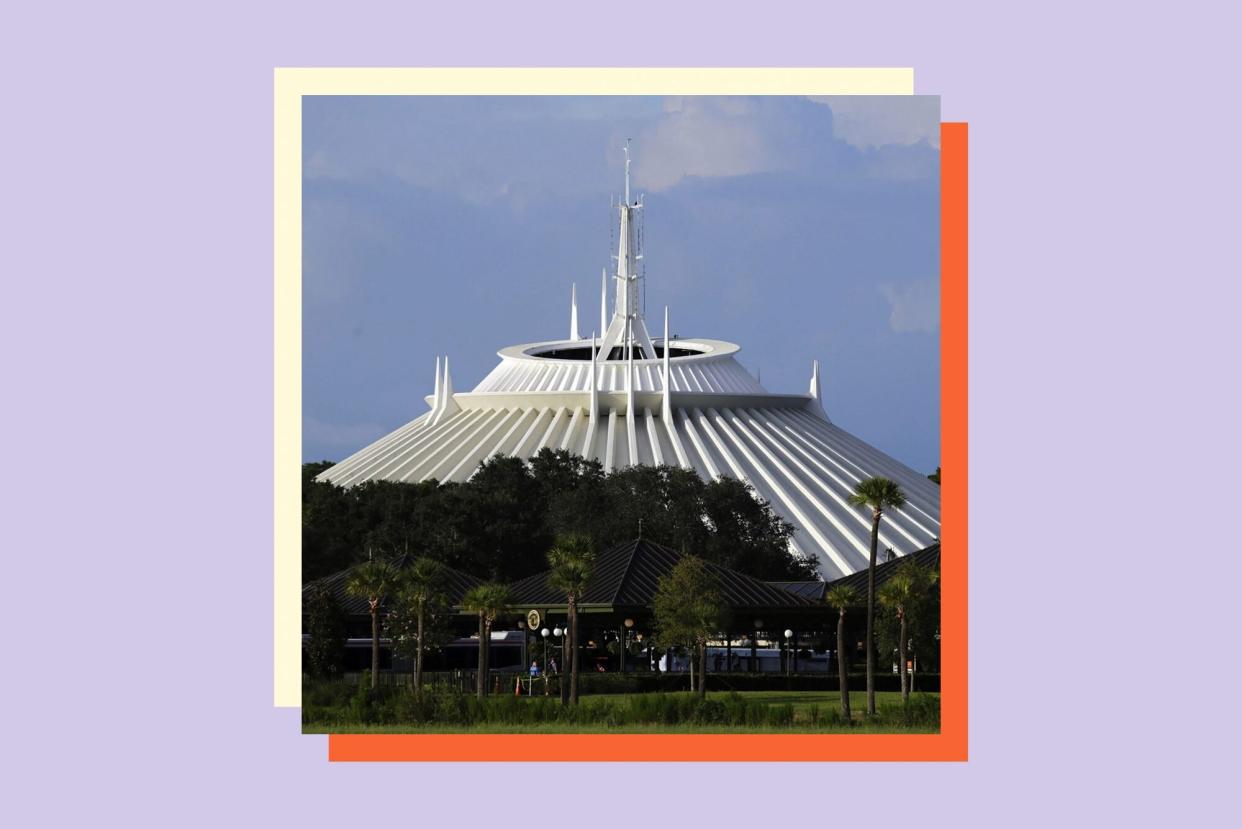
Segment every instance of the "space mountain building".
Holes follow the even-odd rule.
[[[850,506],[847,500],[857,482],[873,475],[898,481],[908,498],[905,507],[887,512],[878,543],[902,556],[930,546],[940,536],[940,486],[833,424],[824,410],[818,361],[813,363],[808,394],[772,394],[735,359],[740,346],[711,338],[669,338],[668,309],[664,309],[663,336],[652,336],[639,304],[641,200],[630,200],[628,153],[624,199],[618,204],[619,230],[611,316],[607,307],[607,272],[602,278],[599,337],[581,338],[574,290],[568,338],[510,346],[499,351],[500,363],[470,392],[454,392],[448,360],[437,361],[433,394],[426,399],[431,409],[320,474],[319,479],[347,487],[378,479],[397,481],[466,481],[487,458],[503,454],[528,459],[544,448],[567,450],[599,461],[606,472],[633,464],[678,465],[709,479],[729,475],[746,482],[796,529],[793,552],[816,559],[823,577],[830,580],[866,568],[869,553],[870,511]]]

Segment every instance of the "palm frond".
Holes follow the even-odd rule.
[[[855,605],[858,601],[856,591],[849,585],[842,584],[834,587],[829,590],[826,597],[828,603],[839,610],[846,609]]]
[[[890,508],[898,508],[906,504],[906,497],[900,485],[890,479],[876,476],[862,480],[856,485],[853,493],[848,498],[850,504],[854,506],[868,506],[874,509],[884,510]]]
[[[381,597],[386,595],[396,586],[397,578],[397,571],[389,562],[381,560],[373,560],[357,566],[350,575],[346,586],[347,592],[351,595],[366,598]]]

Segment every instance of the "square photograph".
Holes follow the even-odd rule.
[[[940,102],[937,96],[728,97],[309,95],[302,98],[302,717],[304,733],[929,734],[940,730],[941,197]]]

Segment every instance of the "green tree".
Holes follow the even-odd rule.
[[[773,511],[769,502],[759,497],[748,484],[726,475],[702,486],[702,518],[698,523],[707,525],[709,532],[705,545],[689,549],[701,550],[707,560],[763,580],[813,580],[818,577],[815,562],[790,552],[790,544],[795,528]]]
[[[837,638],[838,676],[843,720],[847,723],[851,722],[851,717],[848,682],[848,673],[845,628],[847,610],[855,605],[857,598],[853,588],[844,584],[833,587],[827,594],[827,600],[830,605],[838,610]]]
[[[570,534],[560,537],[546,555],[550,570],[549,583],[551,587],[566,594],[569,624],[570,672],[569,697],[568,702],[574,705],[578,704],[579,669],[579,631],[577,602],[589,583],[594,566],[595,552],[592,541],[586,536],[578,534]]]
[[[849,500],[852,505],[872,509],[872,519],[868,576],[866,631],[866,665],[867,711],[869,715],[875,716],[875,651],[874,628],[875,604],[875,569],[881,519],[885,510],[899,508],[905,504],[906,498],[899,485],[890,479],[882,477],[872,477],[859,482]]]
[[[321,584],[310,589],[303,608],[306,620],[307,643],[304,650],[306,672],[313,677],[330,677],[341,671],[347,634],[344,612],[330,590]]]
[[[601,463],[565,450],[545,448],[530,459],[531,471],[544,516],[545,530],[551,539],[572,533],[585,534],[600,542],[600,525],[608,513],[605,506],[604,475]]]
[[[703,560],[695,556],[685,556],[659,581],[653,604],[654,622],[656,638],[665,648],[685,643],[690,645],[698,662],[698,689],[701,699],[706,696],[706,648],[708,639],[719,630],[725,611],[725,606],[715,574]]]
[[[451,517],[470,557],[461,568],[480,577],[507,582],[532,574],[542,568],[545,552],[552,540],[545,530],[542,506],[534,493],[534,479],[527,462],[508,456],[496,456],[480,464],[469,482],[461,486]]]
[[[507,585],[493,582],[479,585],[470,589],[463,598],[463,607],[468,611],[477,613],[479,643],[477,693],[479,699],[483,700],[489,690],[487,685],[489,666],[490,635],[494,622],[504,611],[510,600]]]
[[[384,599],[396,585],[397,573],[390,563],[382,560],[372,560],[358,566],[350,575],[347,584],[347,592],[351,595],[367,599],[371,618],[372,645],[371,688],[376,688],[378,684],[380,657],[379,608]]]
[[[416,558],[402,574],[397,592],[396,605],[389,615],[388,627],[396,652],[414,661],[414,688],[416,696],[421,698],[424,656],[433,642],[437,641],[449,609],[447,570],[442,563],[426,557]]]

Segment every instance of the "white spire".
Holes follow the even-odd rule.
[[[595,437],[598,426],[598,393],[596,347],[596,332],[593,331],[591,339],[592,343],[592,350],[590,382],[590,398],[588,426],[581,453],[584,457],[589,458],[595,442]]]
[[[433,413],[438,407],[440,402],[441,386],[440,359],[437,355],[435,363],[435,375],[432,407]]]
[[[601,275],[600,314],[600,326],[599,331],[601,337],[607,329],[607,279],[606,268],[601,268]]]
[[[445,355],[444,362],[444,369],[442,387],[443,404],[446,406],[452,402],[453,394],[453,390],[449,366],[449,358]]]
[[[824,412],[822,394],[822,390],[819,363],[817,359],[813,361],[813,367],[809,390],[810,395],[817,405],[821,413]]]
[[[460,407],[453,398],[453,390],[449,366],[449,359],[445,356],[442,380],[439,385],[438,395],[433,407],[430,425],[436,425],[446,417],[459,411]]]
[[[592,352],[591,375],[590,402],[590,410],[589,414],[592,422],[596,420],[598,409],[598,380],[596,346],[596,334],[593,330],[592,335]]]
[[[628,411],[631,417],[633,416],[634,388],[634,362],[633,364],[634,352],[631,347],[627,357],[626,380],[626,386]]]
[[[640,463],[638,455],[637,442],[637,428],[638,418],[635,406],[634,355],[634,349],[630,347],[627,365],[627,379],[626,383],[627,395],[627,405],[626,426],[628,446],[628,465],[636,465]]]
[[[669,309],[665,305],[664,314],[663,368],[663,375],[662,380],[663,386],[661,418],[671,424],[672,413],[671,398],[671,376],[669,326]]]
[[[629,141],[627,138],[627,143],[624,148],[625,160],[625,202],[628,206],[630,202],[630,165],[631,161],[629,153]]]
[[[577,341],[581,339],[578,332],[578,312],[576,300],[576,282],[571,285],[571,315],[569,339],[573,341]]]
[[[642,205],[637,202],[631,203],[629,188],[629,154],[627,145],[626,152],[626,182],[624,199],[619,206],[619,237],[617,258],[616,289],[613,316],[603,332],[601,349],[607,360],[614,347],[620,346],[627,351],[622,358],[627,358],[629,347],[635,345],[641,349],[639,359],[654,359],[655,355],[644,321],[639,301],[638,284],[638,264],[643,255],[639,248],[638,232],[635,218]]]

